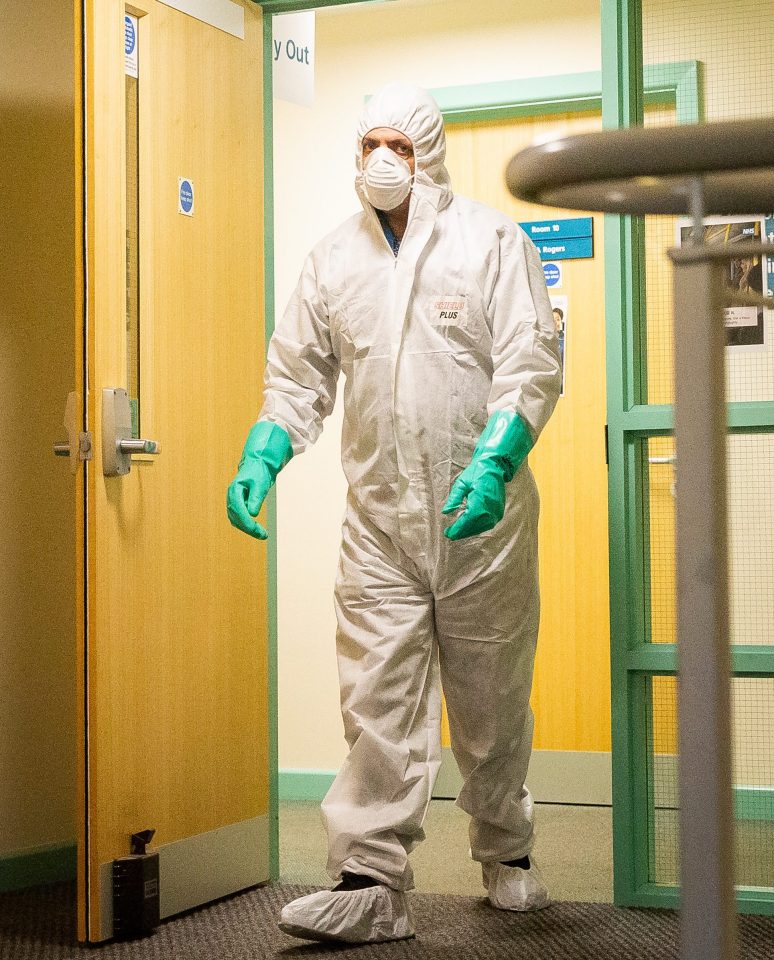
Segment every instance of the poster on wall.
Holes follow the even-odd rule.
[[[770,311],[762,306],[733,305],[725,307],[723,312],[727,346],[735,350],[754,351],[764,350],[766,345],[766,316]],[[774,262],[764,256],[734,258],[724,264],[724,285],[731,291],[761,295],[774,293]],[[769,217],[749,215],[736,217],[715,217],[706,219],[704,227],[704,242],[708,244],[721,244],[733,248],[734,244],[749,242],[761,242],[773,220]],[[690,221],[681,219],[678,223],[678,243],[682,245],[689,243],[692,226]]]
[[[563,396],[565,392],[565,381],[567,338],[568,298],[566,295],[557,295],[551,294],[550,297],[556,333],[558,338],[562,376],[560,396]]]

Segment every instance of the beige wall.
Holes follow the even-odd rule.
[[[62,420],[67,393],[73,388],[74,275],[73,66],[71,4],[50,4],[43,16],[31,15],[26,0],[4,0],[0,58],[0,194],[4,199],[0,228],[0,498],[3,511],[0,538],[0,856],[75,839],[74,483],[66,461],[53,459],[52,443],[64,437]]]
[[[509,0],[398,0],[392,3],[320,10],[317,15],[316,105],[312,110],[275,100],[276,301],[280,312],[290,295],[305,255],[315,242],[360,207],[353,189],[356,122],[365,96],[390,80],[403,79],[429,88],[596,70],[600,69],[600,26],[597,0],[561,0],[549,5],[516,4]],[[341,415],[337,407],[317,445],[287,467],[278,481],[280,769],[337,769],[346,752],[338,706],[339,698],[335,662],[335,623],[332,594],[345,489],[339,461]]]

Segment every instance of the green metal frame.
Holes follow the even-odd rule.
[[[464,123],[546,115],[561,113],[602,110],[604,96],[602,71],[584,72],[434,89],[430,90],[441,109],[446,123]],[[696,113],[699,100],[697,92],[700,87],[701,65],[697,60],[654,65],[646,68],[644,78],[644,98],[648,105],[662,103],[674,105],[679,114],[690,118]]]
[[[650,882],[649,866],[653,861],[652,759],[647,748],[647,732],[651,711],[650,678],[677,673],[677,652],[675,644],[650,644],[649,589],[648,477],[645,442],[649,437],[670,435],[673,430],[672,406],[647,404],[644,224],[643,219],[608,215],[605,227],[611,638],[613,759],[614,895],[617,904],[633,906],[678,906],[680,889]],[[641,0],[602,0],[603,126],[610,128],[643,125],[643,105],[656,95],[652,70],[642,65]],[[678,122],[701,122],[703,102],[701,64],[689,63],[660,67],[665,95],[673,95]],[[774,402],[728,404],[730,429],[737,432],[774,431]],[[734,676],[774,677],[774,646],[736,646],[732,652]],[[737,816],[748,818],[771,817],[771,792],[741,789],[735,795]],[[738,907],[746,913],[774,914],[774,890],[737,888]]]

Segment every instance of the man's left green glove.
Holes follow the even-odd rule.
[[[471,462],[455,481],[442,512],[446,515],[457,510],[465,504],[464,512],[443,533],[449,540],[457,540],[476,535],[491,529],[503,518],[505,507],[505,483],[511,480],[532,447],[534,442],[527,426],[517,413],[497,410],[489,419],[474,450]]]
[[[227,494],[227,514],[232,525],[255,538],[263,540],[267,539],[269,533],[253,519],[259,512],[266,496],[280,471],[293,456],[291,441],[286,431],[272,422],[260,421],[252,427],[246,441],[236,477],[229,486]]]

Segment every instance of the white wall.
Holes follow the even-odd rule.
[[[289,297],[306,253],[314,243],[360,207],[353,188],[356,124],[365,96],[391,80],[403,80],[431,88],[597,70],[601,69],[599,0],[558,0],[551,4],[524,4],[506,0],[399,0],[393,3],[323,9],[317,13],[316,104],[312,110],[275,100],[276,301],[279,313]],[[341,415],[337,407],[316,447],[290,463],[278,481],[279,756],[280,769],[337,769],[346,752],[338,706],[332,591],[346,488],[339,464]]]

